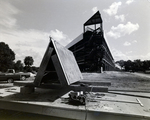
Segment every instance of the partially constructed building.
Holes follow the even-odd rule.
[[[107,71],[114,70],[115,67],[114,60],[107,44],[104,38],[103,31],[102,19],[100,14],[98,10],[89,20],[88,20],[84,23],[83,28],[83,33],[81,34],[66,46],[67,48],[73,52],[78,64],[81,71],[84,72],[84,71],[95,72]]]

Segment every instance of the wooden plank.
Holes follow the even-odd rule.
[[[136,97],[149,98],[150,100],[150,94],[149,93],[145,93],[144,95],[144,93],[139,91],[135,92],[136,91],[132,92],[129,91],[128,93],[128,91],[126,92],[112,91],[108,91],[108,93],[121,95],[132,96]],[[138,93],[137,94],[137,92],[138,92]]]
[[[144,107],[144,106],[141,101],[137,98],[136,99],[141,106]]]
[[[86,84],[98,86],[111,86],[111,82],[105,81],[93,81],[95,82],[91,81],[87,80],[88,81],[84,80],[81,80],[76,83],[77,84],[82,84],[80,83],[84,84],[82,83]]]
[[[34,82],[32,81],[14,81],[13,85],[14,83],[14,86],[34,86]]]
[[[78,91],[91,92],[108,92],[108,87],[98,86],[91,86],[93,85],[89,86],[85,86],[75,85],[70,85],[69,88],[70,86],[70,90]]]
[[[68,84],[69,85],[82,79],[83,79],[82,75],[80,71],[74,56],[72,52],[67,49],[55,41],[52,40],[53,44],[57,54],[59,60],[63,71]]]
[[[52,57],[52,61],[56,70],[59,80],[62,86],[67,86],[68,85],[67,80],[64,73],[61,65],[57,56],[58,55],[53,55]]]
[[[35,79],[34,82],[35,86],[40,86],[42,79],[46,70],[48,64],[53,51],[53,48],[50,47],[50,43],[52,42],[50,42],[44,56],[39,69]]]

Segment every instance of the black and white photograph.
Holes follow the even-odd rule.
[[[0,0],[0,120],[150,120],[150,13],[150,0],[75,0]]]

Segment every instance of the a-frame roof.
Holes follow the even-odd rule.
[[[102,19],[99,11],[97,11],[91,18],[84,23],[84,26],[88,25],[99,24],[97,23],[102,23]]]
[[[42,83],[48,81],[50,81],[51,84],[54,84],[54,80],[58,79],[57,80],[57,83],[60,83],[61,86],[64,87],[72,84],[83,79],[82,75],[76,61],[72,52],[57,42],[51,39],[44,56],[42,60],[41,64],[35,79],[34,81],[34,85],[38,87],[39,85],[40,87]],[[56,77],[55,75],[56,73]]]

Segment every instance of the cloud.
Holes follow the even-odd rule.
[[[116,15],[118,11],[119,6],[123,3],[120,2],[116,2],[112,3],[110,7],[108,8],[110,9],[104,9],[103,11],[107,13],[108,15],[113,16],[111,15]]]
[[[130,51],[126,52],[126,54],[130,54],[134,52],[133,51]]]
[[[107,35],[116,39],[127,34],[129,35],[130,34],[133,32],[138,30],[139,28],[139,27],[138,23],[134,24],[130,22],[126,23],[128,24],[120,24],[116,27],[112,26],[111,29],[107,34]]]
[[[10,48],[15,52],[16,56],[15,55],[16,59],[14,60],[21,60],[23,63],[23,59],[27,56],[32,56],[35,62],[34,61],[34,65],[39,66],[40,62],[41,61],[45,51],[49,42],[49,35],[48,33],[31,29],[33,30],[26,30],[22,31],[16,30],[3,30],[3,32],[0,32],[1,40],[2,41],[9,45]]]
[[[19,13],[19,10],[13,6],[9,3],[5,1],[0,1],[0,24],[1,28],[11,28],[16,26],[16,24],[17,20],[12,16]]]
[[[44,53],[46,49],[42,51],[43,52],[36,50],[38,49],[33,48],[29,48],[24,50],[19,48],[18,48],[14,50],[16,54],[16,60],[15,61],[19,60],[23,61],[21,62],[24,63],[24,58],[27,56],[32,56],[34,60],[34,66],[39,66],[41,62],[44,55]],[[45,49],[47,47],[46,45]]]
[[[49,36],[51,35],[53,39],[57,41],[61,44],[65,46],[70,40],[67,35],[63,34],[63,32],[56,29],[57,30],[51,30],[50,33],[37,30],[33,29],[29,29],[31,30],[21,30],[23,31],[17,30],[2,30],[4,31],[0,32],[1,40],[2,41],[9,45],[9,46],[16,54],[16,60],[21,60],[23,63],[24,58],[27,56],[32,56],[34,60],[34,64],[35,66],[39,66],[41,61],[49,42]]]
[[[132,44],[130,42],[126,41],[124,44],[124,46],[130,46]]]
[[[129,51],[124,53],[121,51],[114,48],[113,47],[112,51],[111,51],[115,61],[123,60],[127,61],[125,60],[133,60],[131,61],[138,59],[145,60],[149,60],[150,56],[150,52],[144,55],[138,55],[132,54],[135,52],[133,51]]]
[[[140,58],[142,60],[149,60],[150,58],[150,52],[145,55],[141,55]]]
[[[108,35],[108,36],[116,39],[120,37],[120,33],[118,32],[110,31],[107,33],[105,34]]]
[[[125,18],[125,16],[123,15],[115,15],[115,19],[117,20],[121,20],[121,22],[124,22]]]
[[[133,40],[132,43],[137,43],[137,40]]]
[[[92,10],[94,15],[98,10],[98,8],[97,7],[93,7]]]
[[[134,0],[127,0],[126,4],[128,4],[128,5],[132,3]]]
[[[55,31],[53,30],[50,31],[50,36],[55,40],[59,42],[63,45],[65,46],[66,45],[71,41],[66,34],[63,33],[63,32],[56,29]]]
[[[115,60],[115,61],[122,60],[129,60],[130,58],[130,57],[120,51],[116,49],[112,49],[112,53]]]
[[[140,60],[144,61],[145,60],[149,60],[150,56],[150,52],[144,55],[133,55],[131,56],[132,60],[140,59]]]
[[[15,61],[20,60],[23,62],[24,58],[27,56],[32,56],[34,60],[34,65],[39,66],[41,61],[49,42],[49,37],[50,35],[56,40],[61,43],[61,44],[66,45],[69,41],[70,40],[67,35],[63,34],[63,32],[58,30],[51,30],[50,32],[46,32],[34,29],[28,29],[24,30],[18,29],[17,22],[17,18],[16,20],[15,15],[20,14],[18,13],[22,12],[8,2],[4,1],[0,1],[0,42],[4,42],[9,45],[10,48],[14,51],[16,55],[15,57],[16,57]]]

